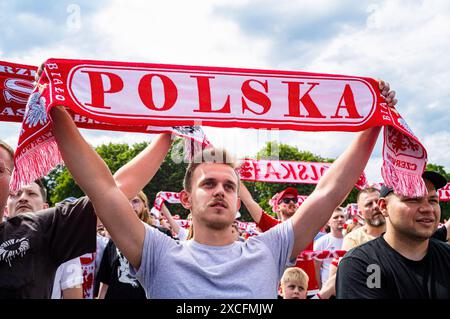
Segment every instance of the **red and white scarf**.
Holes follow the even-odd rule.
[[[16,189],[46,175],[53,167],[62,162],[51,132],[50,121],[46,112],[51,108],[45,108],[48,98],[41,96],[34,86],[34,78],[38,67],[0,61],[0,91],[4,93],[0,98],[0,121],[19,122],[24,122],[20,134],[19,145],[15,156],[21,148],[21,153],[26,155],[22,156],[20,161],[16,160],[17,168],[13,175],[12,188]],[[201,149],[211,145],[200,126],[173,126],[163,127],[147,125],[120,125],[97,121],[69,110],[76,125],[81,128],[144,133],[155,133],[168,132],[186,139],[184,153],[188,159]]]
[[[34,88],[34,78],[38,67],[26,65],[11,63],[0,61],[0,121],[15,122],[22,122],[25,109],[28,99]]]
[[[328,259],[340,258],[344,256],[346,252],[345,250],[325,250],[319,251],[305,250],[298,256],[297,261],[305,261],[316,260],[320,261]]]
[[[447,183],[444,187],[438,190],[438,193],[440,201],[450,201],[450,183]]]
[[[117,62],[57,59],[50,59],[45,62],[44,71],[28,102],[15,159],[16,168],[12,180],[12,187],[15,189],[46,173],[61,160],[51,130],[51,120],[48,115],[52,106],[65,105],[73,115],[85,119],[86,123],[76,123],[80,127],[94,127],[94,123],[111,130],[132,131],[153,131],[154,126],[164,127],[202,125],[220,127],[262,128],[313,131],[360,131],[373,126],[385,126],[382,175],[387,185],[392,185],[397,193],[409,196],[418,196],[427,193],[421,176],[427,161],[426,151],[396,110],[388,107],[378,88],[378,82],[372,78],[301,72],[278,71]]]
[[[180,203],[180,193],[174,192],[166,192],[160,191],[162,192],[158,192],[155,198],[154,204],[151,210],[151,213],[157,217],[159,217],[161,212],[162,206],[166,201],[170,203]]]
[[[264,160],[244,159],[239,167],[239,172],[241,180],[260,182],[283,183],[317,184],[320,179],[328,168],[333,164],[331,163],[305,162],[270,160]],[[359,189],[364,188],[367,184],[367,180],[364,171],[355,186]]]

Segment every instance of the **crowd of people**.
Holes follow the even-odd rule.
[[[299,204],[297,190],[290,186],[272,197],[274,217],[260,206],[239,178],[235,164],[225,150],[208,148],[193,157],[186,171],[179,201],[189,213],[190,228],[181,227],[164,204],[159,217],[150,213],[149,200],[142,190],[157,172],[171,145],[171,136],[165,133],[158,135],[146,149],[112,175],[105,163],[83,138],[64,107],[55,107],[51,111],[54,135],[66,166],[86,195],[78,199],[70,198],[50,208],[46,201],[46,189],[39,180],[14,192],[8,187],[14,166],[14,151],[0,140],[0,298],[75,298],[232,299],[383,298],[450,298],[450,266],[449,221],[438,227],[441,215],[437,190],[447,184],[446,178],[436,172],[426,171],[422,174],[428,193],[422,197],[407,197],[396,194],[390,186],[364,188],[358,193],[357,202],[361,223],[341,206],[365,167],[376,142],[380,127],[370,128],[357,134],[355,139],[331,166],[305,201]],[[255,236],[243,236],[235,221],[241,204],[245,205],[260,232]],[[348,251],[342,258],[302,258],[307,251],[343,251]],[[394,94],[384,82],[380,82],[380,90],[390,105],[395,104]]]

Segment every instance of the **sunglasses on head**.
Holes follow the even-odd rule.
[[[295,205],[298,201],[297,197],[293,197],[295,198],[284,198],[279,201],[279,203],[283,203],[288,204],[292,201]]]

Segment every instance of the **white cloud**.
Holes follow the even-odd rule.
[[[218,2],[184,1],[175,1],[159,2],[157,6],[147,2],[113,1],[109,7],[101,11],[95,16],[93,24],[96,30],[104,37],[111,40],[108,45],[112,55],[119,59],[178,64],[214,65],[221,66],[264,66],[265,62],[266,41],[246,37],[235,23],[228,21],[213,14],[213,5]]]
[[[428,154],[428,161],[431,163],[444,166],[446,171],[450,173],[450,162],[449,158],[450,150],[450,131],[440,131],[427,136],[423,140],[423,144],[427,150]]]

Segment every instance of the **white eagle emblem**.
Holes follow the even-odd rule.
[[[41,97],[39,92],[34,92],[36,93],[31,94],[26,107],[27,111],[26,110],[26,114],[25,125],[26,123],[30,129],[38,124],[43,125],[47,122],[46,107],[46,102],[45,97]]]

